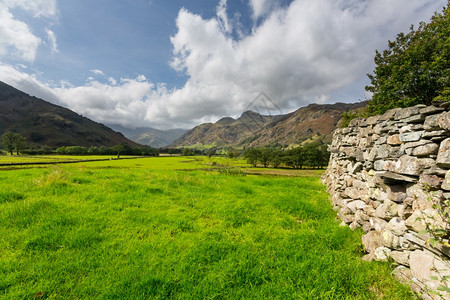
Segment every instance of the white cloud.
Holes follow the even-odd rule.
[[[96,69],[92,69],[89,71],[96,75],[102,75],[104,76],[105,74],[102,70]]]
[[[57,0],[2,0],[5,6],[9,8],[14,8],[18,7],[30,12],[36,17],[44,17],[51,18],[56,16],[57,12]]]
[[[14,18],[5,5],[0,3],[0,57],[9,54],[13,57],[25,60],[26,61],[34,61],[38,47],[41,43],[41,39],[34,35],[28,25]]]
[[[216,9],[217,18],[218,18],[220,25],[224,31],[224,32],[231,33],[232,31],[232,27],[228,19],[228,16],[226,11],[227,9],[227,0],[220,0],[219,4]]]
[[[363,77],[372,70],[375,49],[381,50],[386,47],[388,39],[394,39],[398,32],[407,31],[411,24],[429,20],[434,11],[440,10],[446,1],[426,0],[319,0],[313,1],[295,0],[288,7],[272,6],[270,10],[265,9],[266,2],[251,0],[255,14],[259,19],[250,35],[235,39],[229,34],[232,29],[226,14],[226,0],[221,0],[217,8],[217,17],[205,19],[184,9],[180,10],[176,23],[178,31],[171,39],[173,46],[173,59],[170,66],[189,77],[182,88],[168,90],[164,84],[154,84],[143,75],[117,80],[108,76],[106,83],[101,83],[92,78],[82,86],[75,86],[65,83],[56,86],[40,82],[37,78],[7,66],[0,66],[0,79],[38,97],[66,106],[99,122],[121,124],[125,126],[188,127],[226,115],[238,116],[260,92],[265,92],[283,109],[304,106],[311,102],[357,101],[359,99],[334,99],[333,95],[357,88],[364,95]],[[94,74],[107,76],[101,70],[93,69]]]
[[[270,10],[273,4],[273,0],[249,0],[249,4],[252,10],[252,16],[254,20],[256,20],[266,15]]]
[[[47,36],[50,44],[50,48],[52,53],[55,53],[59,52],[57,45],[56,37],[53,31],[49,29],[46,29]]]
[[[8,55],[16,59],[20,59],[29,62],[33,62],[36,57],[37,50],[42,41],[39,37],[34,34],[29,26],[23,21],[18,19],[11,13],[11,9],[21,9],[31,13],[36,18],[40,17],[55,18],[57,13],[56,0],[2,0],[0,3],[0,57]],[[57,52],[56,37],[52,30],[46,29],[47,37],[50,43],[51,52]]]

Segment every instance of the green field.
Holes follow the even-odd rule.
[[[320,182],[320,171],[297,171],[291,174],[247,175],[205,169],[214,165],[244,165],[244,162],[215,158],[161,157],[84,163],[0,171],[0,297],[6,299],[254,299],[412,299],[409,289],[393,280],[389,264],[362,262],[361,232],[338,226],[324,187]]]

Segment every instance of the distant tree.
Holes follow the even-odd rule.
[[[268,148],[264,148],[260,150],[260,155],[258,160],[265,168],[268,167],[269,163],[271,160],[273,153],[274,152],[270,149]]]
[[[88,149],[88,154],[93,155],[97,155],[99,154],[99,150],[98,147],[92,146]]]
[[[388,42],[388,49],[381,53],[377,51],[374,59],[376,66],[373,74],[368,74],[371,84],[365,89],[373,93],[372,99],[369,103],[368,108],[370,114],[379,114],[396,107],[405,107],[420,104],[430,105],[434,101],[450,101],[450,13],[450,0],[447,5],[441,13],[436,13],[429,23],[422,22],[416,31],[411,25],[410,32],[406,34],[402,33],[398,34],[396,40]]]
[[[125,149],[124,145],[123,144],[119,144],[114,146],[113,145],[112,150],[117,154],[117,158],[120,158],[121,153],[123,153]]]
[[[16,133],[15,142],[14,140],[14,145],[16,152],[16,153],[18,156],[20,152],[25,149],[26,145],[26,141],[24,137],[17,134]]]
[[[214,155],[216,154],[216,150],[213,146],[213,148],[209,148],[206,152],[207,157],[210,158]]]
[[[245,154],[245,157],[248,163],[252,165],[254,167],[256,167],[260,157],[261,153],[260,149],[250,148],[249,150],[248,148]]]
[[[288,165],[296,169],[302,169],[305,164],[305,153],[303,147],[297,147],[288,151],[287,155],[290,157],[286,160]]]
[[[64,146],[62,146],[58,148],[54,151],[58,154],[66,154],[66,147]]]
[[[25,139],[21,136],[18,134],[10,132],[6,132],[0,137],[1,143],[4,149],[12,155],[13,155],[13,151],[16,149],[18,155],[20,150],[22,150],[25,145]]]
[[[65,154],[72,155],[83,155],[87,154],[88,151],[86,147],[80,146],[68,146],[66,147],[65,148]]]
[[[269,162],[272,166],[273,168],[277,168],[283,163],[284,155],[283,151],[279,150],[274,150],[272,153],[271,158],[270,156]]]
[[[232,148],[228,150],[227,153],[227,157],[231,159],[237,158],[239,155],[238,151],[236,149]]]

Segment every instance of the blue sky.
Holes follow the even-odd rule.
[[[311,103],[358,102],[367,98],[364,88],[368,83],[366,73],[372,72],[375,49],[382,50],[400,31],[407,31],[410,25],[429,20],[435,11],[440,11],[447,1],[443,0],[172,0],[82,0],[72,1],[50,0],[0,0],[0,80],[12,85],[28,93],[65,107],[103,123],[123,125],[127,127],[150,126],[160,128],[191,127],[203,122],[215,121],[224,116],[239,116],[262,91],[275,103],[273,112],[288,112]]]

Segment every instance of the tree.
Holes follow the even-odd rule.
[[[91,146],[88,150],[88,154],[93,155],[97,155],[99,154],[99,150],[98,147],[94,146]]]
[[[124,153],[125,148],[123,144],[119,144],[112,147],[112,148],[115,153],[116,151],[117,157],[118,158],[120,158],[120,155],[123,151]]]
[[[1,137],[1,142],[3,146],[4,149],[12,155],[13,155],[14,146],[15,134],[11,132],[5,132]]]
[[[18,134],[10,132],[5,132],[1,137],[1,142],[3,146],[6,151],[13,155],[13,151],[16,150],[17,155],[18,155],[20,151],[24,148],[26,144],[25,142],[25,138]]]
[[[405,107],[420,104],[430,105],[434,101],[450,101],[450,19],[449,12],[450,0],[441,13],[436,13],[429,23],[422,22],[416,31],[412,26],[408,34],[399,33],[396,40],[388,42],[388,49],[381,53],[377,51],[374,59],[376,66],[373,74],[368,75],[372,85],[366,86],[366,90],[372,92],[373,96],[368,106],[368,114],[380,114],[392,108],[399,107]]]
[[[268,167],[270,161],[273,153],[272,153],[273,151],[272,150],[267,148],[264,148],[260,150],[259,162],[266,168],[267,167]]]
[[[24,137],[17,134],[15,140],[14,145],[16,152],[17,156],[26,146],[26,141]]]
[[[246,158],[248,163],[252,165],[254,167],[256,167],[261,153],[260,149],[250,148],[252,149],[248,149],[245,154],[245,158]]]

